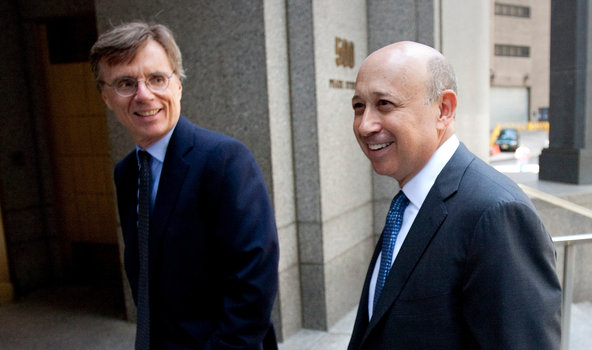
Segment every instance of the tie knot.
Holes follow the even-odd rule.
[[[138,151],[138,156],[140,164],[141,169],[142,168],[146,165],[147,166],[149,166],[151,162],[151,157],[149,153],[145,151],[141,150]]]
[[[393,199],[391,203],[390,210],[388,211],[402,211],[406,208],[410,201],[409,200],[406,196],[403,191],[399,191],[398,193]]]
[[[147,160],[151,159],[150,158],[150,154],[146,151],[142,150],[138,150],[138,156],[140,161]]]

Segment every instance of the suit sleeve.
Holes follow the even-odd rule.
[[[560,341],[560,320],[561,290],[555,270],[555,253],[552,241],[535,211],[531,206],[518,202],[503,202],[486,211],[477,224],[470,247],[463,287],[463,315],[476,343],[476,347],[482,349],[558,349]]]
[[[271,202],[260,170],[250,151],[238,141],[218,147],[216,166],[219,176],[213,181],[217,194],[216,240],[220,254],[223,288],[223,312],[217,330],[207,344],[206,349],[259,349],[263,338],[271,326],[271,313],[278,286],[278,267],[279,253],[277,233]]]

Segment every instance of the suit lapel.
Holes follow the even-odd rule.
[[[128,234],[136,232],[137,224],[137,202],[138,180],[138,166],[135,151],[132,151],[121,163],[121,167],[115,175],[117,187],[117,196],[122,230],[126,244],[136,246],[137,238],[135,234]]]
[[[376,262],[381,249],[382,241],[382,234],[376,245],[366,276],[358,308],[354,326],[353,328],[352,337],[349,344],[357,344],[361,343],[361,337],[364,337],[368,326],[368,307],[369,289],[373,271]]]
[[[443,169],[437,178],[433,186],[421,207],[395,260],[373,314],[365,334],[364,340],[399,297],[407,281],[447,216],[446,200],[456,193],[465,170],[470,162],[475,157],[461,143],[451,159]],[[368,291],[365,285],[364,292],[366,296],[365,304],[367,305]],[[375,264],[376,257],[372,260]]]

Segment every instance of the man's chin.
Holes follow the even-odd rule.
[[[389,169],[384,166],[380,164],[373,164],[373,168],[375,173],[379,175],[392,177],[390,169]]]

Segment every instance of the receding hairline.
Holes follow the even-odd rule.
[[[387,65],[391,63],[399,69],[402,73],[398,78],[404,80],[404,84],[409,80],[415,83],[423,85],[425,88],[426,103],[431,102],[438,98],[444,90],[449,89],[457,93],[456,80],[453,68],[443,54],[437,50],[427,45],[411,41],[401,41],[383,47],[371,53],[363,62],[360,71],[365,70],[380,64]],[[421,74],[421,81],[417,81],[419,77],[406,74],[412,71]]]

